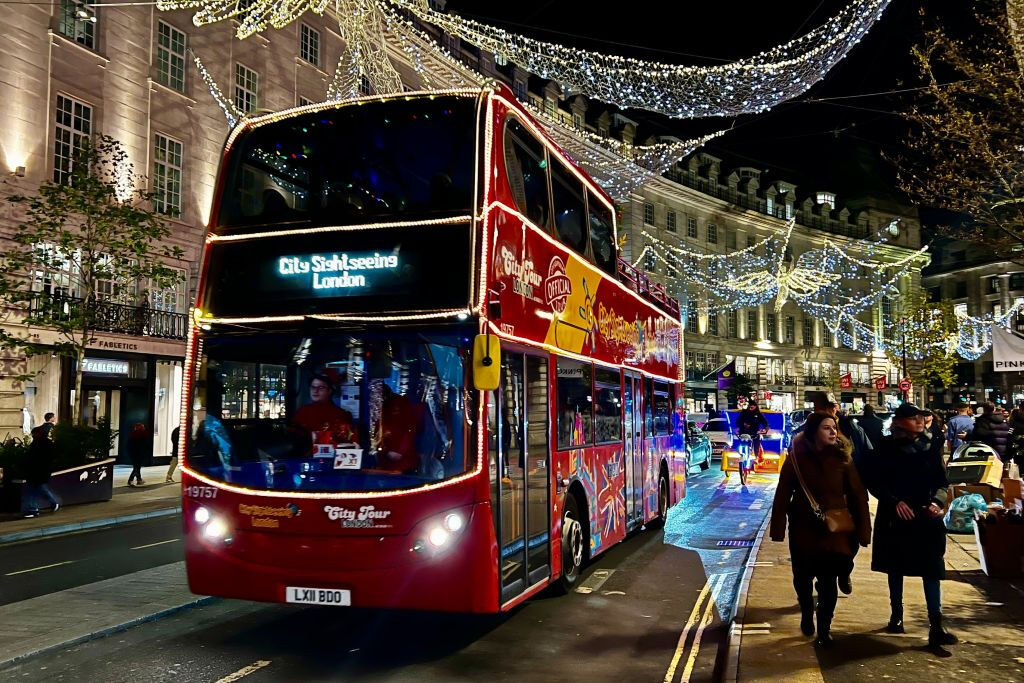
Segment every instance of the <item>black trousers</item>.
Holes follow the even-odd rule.
[[[848,575],[852,570],[853,561],[851,557],[831,552],[809,552],[795,549],[791,547],[791,555],[794,587],[802,613],[807,614],[814,611],[813,590],[816,579],[818,592],[817,613],[819,631],[826,630],[830,627],[838,597],[838,577]]]

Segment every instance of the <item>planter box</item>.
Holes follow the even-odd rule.
[[[113,470],[115,457],[52,473],[49,485],[63,505],[104,501],[111,500],[113,492]]]

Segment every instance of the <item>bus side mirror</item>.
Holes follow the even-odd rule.
[[[473,379],[475,390],[488,391],[496,390],[499,384],[500,352],[500,343],[498,337],[492,334],[479,334],[474,338],[473,355]]]

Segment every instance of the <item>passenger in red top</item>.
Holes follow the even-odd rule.
[[[333,385],[331,381],[326,375],[314,374],[310,382],[310,393],[311,403],[301,406],[294,415],[293,423],[306,429],[313,433],[314,442],[336,444],[356,442],[359,436],[353,422],[352,414],[336,405],[331,400]]]
[[[416,445],[416,438],[420,431],[423,418],[423,404],[413,404],[407,396],[396,394],[385,384],[382,389],[383,393],[381,404],[380,429],[380,454],[377,465],[379,469],[397,472],[409,472],[417,470],[419,466],[419,456]]]

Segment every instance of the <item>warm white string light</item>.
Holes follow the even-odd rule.
[[[535,75],[558,81],[566,89],[625,108],[640,108],[680,118],[694,118],[764,112],[781,102],[803,93],[818,81],[859,42],[884,11],[890,0],[856,0],[822,26],[790,42],[754,56],[730,64],[714,66],[687,66],[655,62],[583,50],[534,39],[431,8],[426,0],[387,0],[418,18],[468,42],[518,64]]]

